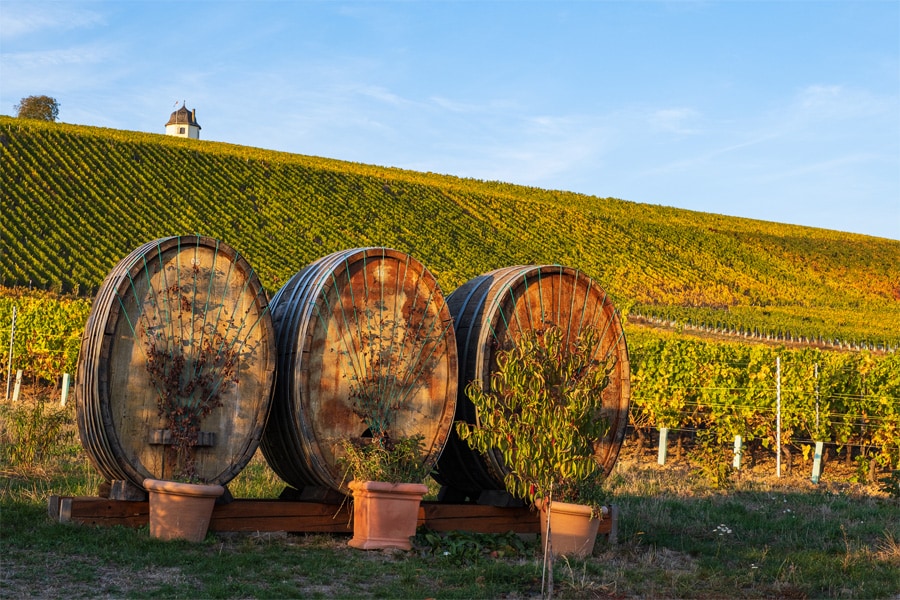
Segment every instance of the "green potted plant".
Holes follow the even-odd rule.
[[[348,486],[353,493],[354,535],[348,543],[352,547],[369,550],[395,548],[405,550],[411,549],[410,537],[415,534],[420,503],[428,488],[423,482],[432,469],[425,460],[422,435],[393,439],[386,433],[380,432],[371,438],[343,441],[344,455],[339,461],[345,469],[345,477],[350,479]]]
[[[408,401],[424,383],[435,362],[435,348],[441,338],[433,332],[434,324],[410,323],[387,318],[379,312],[379,318],[367,318],[362,323],[357,351],[348,357],[349,398],[352,410],[366,428],[364,437],[341,440],[338,464],[344,471],[344,479],[353,496],[354,534],[348,545],[361,549],[411,549],[410,537],[415,534],[421,500],[428,489],[424,482],[432,470],[435,457],[429,457],[424,448],[424,435],[403,436],[394,430],[399,412],[413,409]],[[424,318],[418,312],[411,315],[413,321]]]
[[[456,422],[457,433],[477,452],[498,452],[505,464],[504,483],[510,493],[540,508],[542,512],[542,534],[552,553],[586,555],[592,551],[603,500],[603,473],[595,458],[595,448],[607,433],[610,426],[602,414],[602,393],[608,382],[613,359],[602,354],[599,333],[593,328],[587,328],[571,341],[559,327],[551,326],[545,329],[523,332],[520,337],[496,353],[496,368],[491,375],[487,390],[480,381],[471,381],[466,388],[466,395],[476,408],[477,424]],[[572,529],[568,516],[587,525],[586,537]]]

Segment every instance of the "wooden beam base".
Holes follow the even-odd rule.
[[[353,533],[351,504],[347,502],[341,505],[271,499],[237,499],[230,503],[215,506],[210,523],[210,530],[224,532],[267,532],[282,531],[300,533]],[[420,507],[418,525],[436,531],[467,531],[481,533],[514,533],[535,534],[540,532],[539,513],[524,507],[498,507],[473,504],[449,504],[425,501]],[[149,523],[149,503],[145,501],[124,501],[95,497],[67,497],[51,496],[48,500],[48,514],[59,522],[103,526],[119,525],[138,528]],[[599,535],[609,536],[610,542],[615,541],[617,511],[613,508],[600,523]]]

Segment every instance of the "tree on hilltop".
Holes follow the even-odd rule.
[[[17,112],[17,118],[23,118],[34,119],[53,122],[57,120],[59,109],[59,104],[56,99],[45,95],[37,96],[33,95],[22,99],[14,108]]]

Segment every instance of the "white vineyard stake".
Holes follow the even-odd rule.
[[[658,465],[665,465],[666,461],[667,453],[667,444],[668,428],[664,427],[660,429],[659,445],[658,454]]]
[[[61,393],[61,397],[60,406],[63,407],[66,405],[67,397],[69,392],[70,382],[70,376],[68,373],[64,373],[63,375],[61,387],[62,387]]]
[[[15,382],[12,399],[13,404],[17,402],[20,394],[22,380],[23,370],[17,370]]]
[[[812,473],[811,481],[815,484],[818,484],[820,478],[822,465],[821,465],[824,443],[818,440],[815,444],[815,449]]]

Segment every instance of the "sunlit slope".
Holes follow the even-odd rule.
[[[388,246],[413,254],[433,271],[446,292],[468,279],[496,267],[526,263],[559,263],[579,268],[601,282],[623,309],[757,329],[875,340],[900,340],[900,241],[804,227],[778,224],[494,182],[485,182],[160,135],[29,121],[0,116],[0,283],[91,293],[113,265],[141,242],[166,235],[200,233],[226,241],[246,256],[269,291],[274,291],[302,266],[333,251],[358,246]]]

